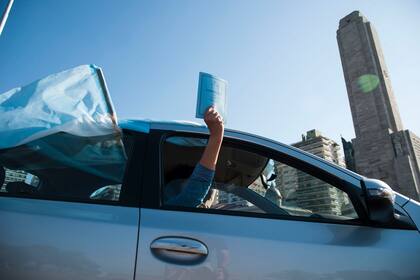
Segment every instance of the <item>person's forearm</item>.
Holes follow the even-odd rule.
[[[211,186],[214,176],[215,171],[210,169],[206,168],[199,163],[195,168],[189,179],[184,183],[181,193],[174,197],[169,198],[164,204],[171,205],[193,207],[197,207],[203,203],[206,196]]]
[[[223,131],[221,131],[221,132],[213,134],[210,135],[208,143],[202,156],[200,162],[200,164],[209,169],[214,170],[215,170],[221,146],[223,139]]]

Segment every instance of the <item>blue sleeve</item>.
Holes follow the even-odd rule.
[[[200,205],[207,194],[211,186],[214,177],[215,171],[209,169],[205,167],[200,164],[197,164],[193,172],[187,182],[181,193],[174,197],[169,199],[165,204],[171,205],[191,207],[196,207]]]

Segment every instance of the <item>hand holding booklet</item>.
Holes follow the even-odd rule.
[[[225,124],[226,124],[226,113],[227,109],[226,94],[227,81],[207,73],[200,72],[199,75],[198,94],[197,99],[196,118],[204,118],[205,111],[212,105],[219,113],[222,117]]]

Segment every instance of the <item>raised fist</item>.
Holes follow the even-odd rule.
[[[223,120],[219,113],[218,113],[214,107],[209,107],[206,111],[204,116],[204,120],[209,129],[211,135],[215,135],[217,134],[222,135],[224,131],[224,127]]]

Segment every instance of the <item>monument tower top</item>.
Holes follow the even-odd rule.
[[[340,20],[339,24],[339,28],[341,28],[350,23],[353,22],[357,21],[362,22],[368,22],[367,18],[359,11],[353,11],[353,12],[349,14]]]

